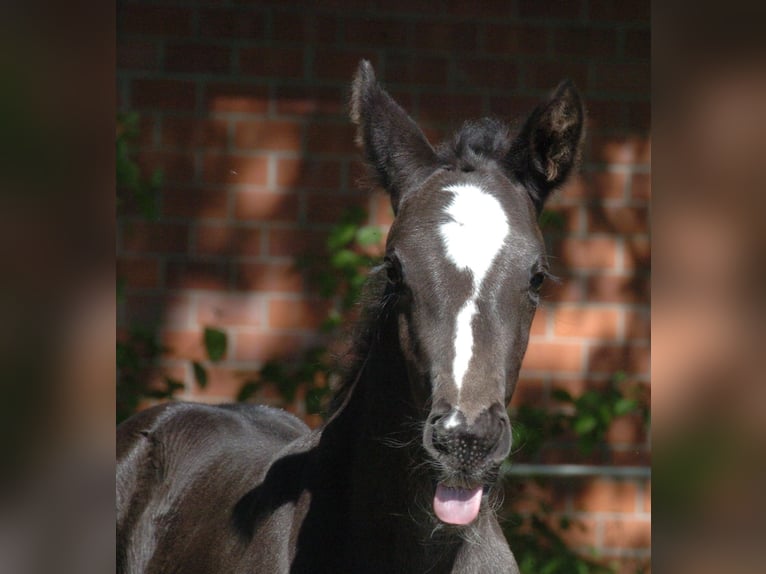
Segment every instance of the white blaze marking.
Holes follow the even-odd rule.
[[[476,298],[480,292],[482,284],[509,231],[509,224],[501,205],[497,199],[477,186],[463,184],[446,187],[445,190],[454,194],[452,200],[445,210],[451,221],[440,225],[440,234],[445,244],[447,256],[458,269],[466,269],[470,271],[473,283],[472,293],[457,314],[455,332],[455,352],[453,366],[453,376],[459,392],[473,354],[473,337],[472,320],[477,311]]]

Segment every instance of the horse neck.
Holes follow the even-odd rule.
[[[416,475],[411,467],[413,460],[418,460],[422,429],[418,423],[419,413],[412,395],[407,366],[400,346],[395,317],[391,317],[370,338],[371,342],[359,358],[356,368],[350,372],[348,382],[351,387],[344,403],[332,418],[323,432],[323,440],[330,451],[350,455],[346,461],[352,466],[346,470],[354,477],[355,486],[360,483],[359,477],[380,480],[380,469],[387,469],[383,474],[388,481],[393,473],[402,480],[412,482]],[[410,488],[414,485],[408,483],[400,486]],[[380,497],[379,491],[375,496]]]

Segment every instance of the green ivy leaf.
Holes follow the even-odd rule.
[[[576,433],[580,436],[586,435],[592,431],[596,428],[598,422],[595,416],[591,414],[586,414],[576,419],[573,424],[573,428]]]
[[[333,228],[327,240],[327,247],[330,252],[333,252],[342,249],[352,242],[357,232],[357,225],[353,223],[343,223],[345,224],[340,224]]]
[[[208,327],[206,327],[204,331],[204,343],[209,359],[214,362],[220,361],[225,355],[227,348],[227,336],[225,332],[219,329]]]
[[[382,238],[382,233],[381,229],[375,226],[365,226],[358,229],[356,233],[356,241],[361,246],[372,246],[378,244]]]
[[[353,251],[348,249],[342,249],[332,255],[331,260],[331,265],[336,268],[340,269],[347,268],[354,268],[358,266],[360,262],[360,256]]]
[[[258,381],[254,381],[250,380],[245,382],[241,388],[236,398],[237,402],[242,402],[246,401],[256,393],[259,389],[262,384]]]
[[[574,401],[572,395],[567,391],[563,389],[559,388],[554,388],[551,393],[553,399],[559,402],[566,403],[573,403]]]
[[[195,379],[200,388],[202,389],[206,388],[208,382],[208,378],[207,371],[201,363],[195,361],[192,363]]]
[[[623,397],[616,401],[614,406],[614,410],[615,416],[623,416],[633,412],[637,409],[638,404],[636,400],[631,398]]]

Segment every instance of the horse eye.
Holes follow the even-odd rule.
[[[402,268],[399,259],[395,256],[386,256],[384,261],[388,280],[392,285],[397,286],[401,284],[403,280]]]
[[[542,272],[537,272],[530,278],[530,287],[534,292],[538,292],[542,286],[546,275]]]

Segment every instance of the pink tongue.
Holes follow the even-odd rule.
[[[482,493],[482,487],[470,490],[469,489],[451,488],[445,486],[440,482],[436,488],[433,504],[434,511],[438,518],[445,523],[459,525],[465,525],[471,523],[478,515],[481,503]]]

